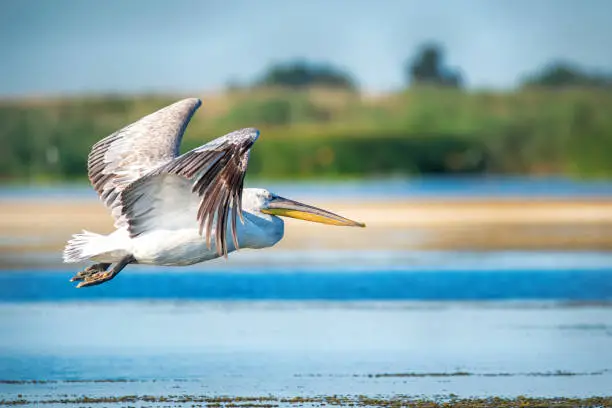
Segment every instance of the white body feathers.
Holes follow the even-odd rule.
[[[239,248],[262,248],[272,246],[282,238],[284,230],[282,219],[260,212],[272,195],[267,191],[260,189],[242,189],[251,148],[259,136],[259,130],[252,128],[245,128],[227,134],[181,155],[179,148],[186,126],[202,102],[196,98],[187,98],[159,110],[117,131],[96,143],[88,156],[88,175],[93,187],[114,218],[116,231],[108,235],[85,232],[76,235],[67,243],[63,256],[64,262],[79,262],[89,260],[105,264],[137,263],[159,265],[188,265],[223,256]]]
[[[202,102],[196,98],[187,98],[161,109],[117,131],[94,144],[88,158],[88,175],[92,186],[115,219],[115,231],[107,236],[84,231],[75,235],[67,244],[63,254],[66,263],[90,260],[97,263],[76,274],[72,279],[82,281],[77,287],[96,285],[110,280],[130,263],[172,266],[190,265],[223,256],[240,248],[268,248],[283,239],[284,223],[277,215],[336,225],[363,227],[365,225],[318,208],[277,196],[264,189],[243,189],[251,149],[261,133],[256,128],[245,128],[234,131],[180,155],[179,147],[187,125]]]
[[[155,186],[147,194],[147,200],[140,200],[148,205],[142,223],[147,225],[146,232],[132,238],[125,226],[108,235],[100,235],[84,231],[81,235],[77,233],[64,249],[64,262],[79,262],[90,260],[97,262],[114,263],[131,253],[139,264],[164,265],[189,265],[220,257],[215,245],[214,235],[209,249],[205,239],[199,232],[199,226],[196,216],[199,202],[189,190],[178,188],[177,183],[160,180],[163,185]],[[284,232],[284,224],[281,218],[256,211],[269,194],[265,189],[243,189],[243,208],[244,224],[239,221],[237,225],[237,237],[240,248],[264,248],[272,246],[282,239]],[[236,249],[228,232],[226,241],[228,252],[232,252]]]

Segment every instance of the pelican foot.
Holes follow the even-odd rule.
[[[112,271],[101,271],[93,273],[85,277],[75,288],[79,288],[98,285],[110,280],[117,274]]]
[[[70,282],[81,281],[85,280],[86,278],[99,272],[105,272],[111,264],[109,263],[99,263],[90,266],[79,272],[73,276],[70,280]]]
[[[93,266],[98,266],[98,270],[94,270],[93,272],[89,273],[81,279],[82,281],[75,288],[80,288],[98,285],[108,281],[114,278],[119,272],[125,268],[128,264],[137,262],[132,255],[128,255],[123,258],[117,263],[115,264],[111,270],[107,271],[106,270],[110,264],[98,264]]]

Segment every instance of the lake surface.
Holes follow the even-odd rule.
[[[165,268],[130,265],[110,283],[78,291],[67,282],[74,272],[65,268],[58,270],[18,270],[0,274],[0,302],[18,302],[156,299],[165,300],[237,300],[256,301],[279,300],[369,301],[373,300],[460,301],[535,300],[576,301],[612,301],[612,254],[601,252],[538,252],[504,251],[480,253],[476,252],[467,253],[448,251],[417,252],[410,254],[401,251],[365,252],[355,253],[353,258],[349,250],[336,255],[308,250],[309,260],[299,261],[300,257],[290,250],[288,255],[275,251],[272,262],[261,252],[253,252],[251,257],[236,255],[232,263],[213,262],[188,268]]]
[[[342,199],[356,199],[362,201],[383,198],[387,200],[418,198],[499,198],[531,197],[541,199],[550,198],[573,198],[612,197],[612,182],[604,180],[575,180],[559,177],[422,177],[410,179],[401,178],[346,181],[296,181],[288,182],[247,180],[246,187],[264,187],[278,194],[297,198],[306,197],[313,199],[325,198]],[[61,200],[88,199],[96,199],[95,193],[87,183],[78,184],[45,186],[0,186],[0,199],[5,200],[15,199],[40,198]]]
[[[411,398],[494,397],[585,397],[610,395],[612,376],[612,254],[595,252],[553,253],[504,251],[483,253],[459,253],[436,251],[430,253],[344,254],[335,259],[332,253],[309,253],[310,262],[298,264],[296,254],[287,254],[269,265],[249,267],[257,257],[226,265],[212,262],[212,266],[181,269],[132,268],[105,285],[77,290],[67,281],[72,274],[60,270],[4,272],[0,277],[0,394],[7,402],[24,398],[31,405],[42,403],[53,406],[60,398],[75,406],[83,406],[83,395],[90,404],[118,404],[115,398],[136,396],[163,400],[176,394],[196,398],[230,397],[319,398],[332,395],[391,398],[400,394]]]
[[[294,395],[311,396],[340,394],[429,396],[455,394],[462,396],[587,396],[608,394],[612,379],[610,345],[612,338],[612,318],[609,306],[567,306],[536,303],[519,305],[451,303],[357,302],[328,303],[323,302],[103,302],[51,304],[46,303],[5,305],[1,311],[2,332],[0,366],[0,378],[14,380],[0,384],[0,390],[7,399],[25,393],[31,399],[64,393],[77,395],[194,394],[245,396]],[[20,382],[35,379],[41,383]]]
[[[132,265],[106,285],[76,290],[68,280],[79,267],[0,270],[0,405],[51,406],[259,406],[384,405],[397,400],[508,397],[612,397],[612,253],[603,251],[503,251],[308,250],[244,251],[237,256],[184,268],[156,268]],[[476,198],[611,198],[612,182],[581,183],[560,179],[503,179],[433,179],[356,183],[266,183],[273,191],[300,199],[315,196],[339,199]],[[40,188],[0,187],[0,200],[45,199],[59,200],[96,199],[92,191],[86,186]],[[15,254],[11,256],[50,257],[43,253]]]

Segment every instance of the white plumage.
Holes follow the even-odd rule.
[[[335,225],[360,226],[364,225],[318,208],[283,198],[262,189],[242,189],[251,148],[259,136],[258,129],[247,128],[232,132],[179,156],[179,148],[184,131],[192,116],[201,104],[200,99],[188,98],[177,102],[117,131],[94,145],[88,159],[88,174],[92,185],[115,219],[116,231],[108,235],[101,235],[85,231],[72,237],[66,246],[63,256],[66,263],[90,260],[97,263],[76,274],[72,280],[82,281],[77,287],[97,285],[111,279],[130,263],[161,265],[188,265],[223,256],[240,248],[264,248],[274,245],[283,237],[284,229],[283,222],[277,215],[286,216]]]

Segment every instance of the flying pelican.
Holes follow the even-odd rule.
[[[240,248],[264,248],[273,246],[282,239],[285,230],[282,216],[333,225],[365,227],[363,223],[350,220],[325,210],[284,198],[263,189],[242,188],[251,148],[261,133],[255,127],[237,130],[179,156],[179,146],[188,123],[202,102],[197,97],[181,100],[140,119],[96,143],[88,156],[88,176],[93,187],[114,218],[115,231],[106,236],[86,231],[73,235],[63,251],[64,263],[91,261],[96,263],[75,274],[71,281],[79,281],[78,288],[101,284],[112,279],[129,264],[180,266],[195,264],[223,256]]]

